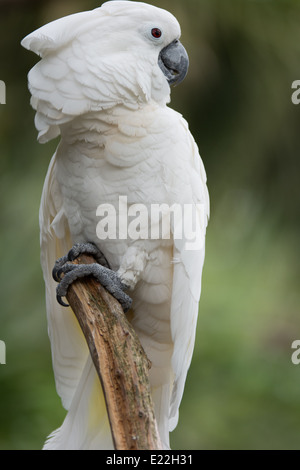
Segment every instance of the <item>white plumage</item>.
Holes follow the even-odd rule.
[[[42,59],[29,73],[29,87],[32,95],[31,103],[35,111],[39,142],[46,142],[61,134],[61,140],[50,164],[44,187],[40,210],[41,258],[46,288],[47,313],[57,391],[68,413],[62,426],[51,435],[45,445],[45,449],[107,449],[113,447],[100,385],[83,336],[72,311],[59,305],[56,300],[56,284],[50,275],[56,259],[65,254],[77,242],[94,241],[105,255],[111,266],[132,289],[130,293],[133,303],[129,317],[152,363],[150,378],[159,430],[165,448],[169,447],[169,433],[177,424],[179,407],[194,346],[204,253],[204,239],[209,210],[205,171],[196,145],[182,116],[167,106],[170,99],[170,86],[158,63],[159,51],[180,38],[180,27],[176,19],[168,12],[140,2],[112,1],[94,10],[65,17],[42,27],[25,38],[22,45],[40,55]],[[203,214],[197,219],[200,245],[197,250],[186,250],[186,239],[154,240],[99,240],[96,235],[97,207],[106,202],[118,206],[119,195],[128,197],[128,204],[202,204]],[[152,28],[159,28],[163,34],[160,38],[151,37]]]

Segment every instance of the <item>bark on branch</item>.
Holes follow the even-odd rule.
[[[111,296],[93,277],[74,282],[68,291],[67,298],[72,309],[77,318],[87,342],[89,349],[103,389],[115,450],[155,450],[162,449],[155,418],[149,382],[149,370],[151,365],[132,326],[128,321],[118,301]],[[94,257],[83,255],[74,262],[78,264],[82,263],[86,264],[95,262]]]

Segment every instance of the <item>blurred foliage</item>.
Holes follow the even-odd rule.
[[[300,4],[295,0],[152,0],[153,4],[168,9],[176,15],[182,25],[182,40],[190,55],[190,70],[185,82],[173,90],[171,105],[185,116],[198,143],[207,170],[212,213],[207,236],[207,251],[196,346],[181,408],[179,425],[172,435],[172,448],[181,449],[299,449],[300,401],[300,369],[291,362],[291,342],[300,337],[299,292],[299,223],[300,195],[299,186],[300,108],[291,103],[291,83],[300,77],[300,47],[299,34]],[[56,141],[43,146],[37,144],[26,74],[38,58],[21,48],[20,39],[43,24],[64,15],[100,6],[94,1],[52,1],[0,0],[0,77],[7,85],[7,105],[0,105],[0,184],[1,246],[0,289],[1,296],[0,337],[7,345],[7,365],[0,365],[0,449],[40,449],[49,433],[61,424],[64,412],[55,391],[45,313],[44,288],[39,261],[38,207],[44,178]]]

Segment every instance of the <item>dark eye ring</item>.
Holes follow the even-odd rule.
[[[162,33],[160,29],[158,28],[153,28],[151,32],[152,36],[156,39],[159,39],[162,35]]]

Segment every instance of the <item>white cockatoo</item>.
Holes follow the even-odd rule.
[[[57,391],[67,412],[63,425],[51,434],[45,444],[44,449],[112,449],[113,445],[102,390],[83,335],[71,310],[62,300],[70,282],[89,273],[69,270],[67,260],[90,248],[100,261],[93,273],[121,302],[151,362],[150,381],[159,432],[164,448],[169,448],[169,432],[177,426],[179,408],[194,346],[204,255],[204,241],[209,209],[209,201],[204,167],[194,140],[183,117],[166,105],[170,102],[170,86],[183,80],[188,70],[188,56],[179,39],[181,34],[179,23],[171,13],[145,3],[130,1],[109,1],[94,10],[75,14],[53,21],[25,37],[22,46],[40,55],[41,59],[29,73],[29,88],[32,95],[31,103],[36,112],[35,122],[40,142],[44,143],[60,135],[61,140],[50,164],[43,191],[40,210],[41,260],[45,282],[48,325]],[[99,238],[99,205],[110,204],[118,211],[120,196],[125,197],[129,208],[143,205],[148,208],[159,205],[196,208],[193,233],[194,239],[185,234],[175,237],[175,223],[171,224],[171,236],[150,237],[123,236]],[[108,263],[101,263],[101,252]]]

